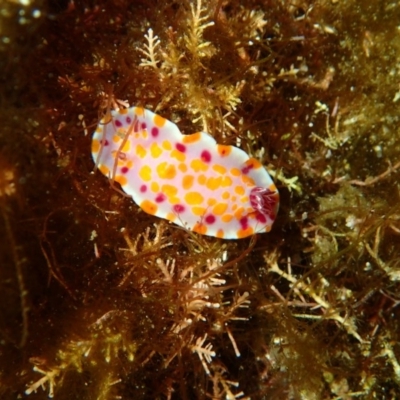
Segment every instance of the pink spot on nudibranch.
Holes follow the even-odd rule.
[[[202,161],[206,163],[209,163],[211,160],[211,153],[209,151],[205,150],[203,150],[200,156]]]
[[[204,218],[206,219],[204,219],[207,224],[213,224],[216,220],[215,216],[211,214],[208,215]]]
[[[253,167],[252,165],[248,165],[248,166],[242,168],[242,173],[244,174],[248,174]]]
[[[185,211],[185,207],[183,205],[179,204],[175,204],[173,207],[173,210],[177,213],[181,213]]]
[[[132,120],[128,115],[126,118],[126,123],[129,124],[133,121]]]
[[[157,195],[155,199],[155,200],[157,203],[161,203],[165,201],[166,200],[166,196],[163,194],[161,193]]]
[[[104,146],[108,146],[109,145],[109,141],[107,139],[104,141],[104,145],[103,142],[103,140],[100,140],[100,144],[101,144]]]
[[[147,185],[141,185],[140,187],[140,191],[141,193],[145,193],[147,190]]]
[[[157,137],[159,134],[159,129],[157,127],[153,127],[151,130],[151,134],[153,137]]]
[[[129,170],[129,168],[125,166],[121,168],[121,173],[126,174]]]
[[[244,217],[242,217],[239,221],[243,230],[247,229],[249,225],[248,224],[248,219],[245,215]]]
[[[141,125],[141,129],[144,130],[148,127],[147,126],[145,122],[142,122]]]
[[[115,125],[118,127],[122,127],[122,122],[118,120],[115,120]]]
[[[186,151],[186,146],[180,143],[176,143],[175,147],[176,147],[177,150],[183,153]]]
[[[268,221],[267,220],[265,216],[266,215],[260,214],[262,213],[257,213],[256,216],[257,221],[259,221],[259,222],[264,224]]]

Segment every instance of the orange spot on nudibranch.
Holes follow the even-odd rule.
[[[222,193],[222,199],[226,200],[230,198],[230,192],[226,191]]]
[[[147,153],[146,149],[141,145],[139,143],[136,147],[135,151],[136,151],[137,156],[143,159],[146,155]]]
[[[216,237],[220,238],[224,238],[224,231],[222,229],[218,229],[217,234],[216,232]]]
[[[171,164],[168,163],[164,161],[165,162],[160,163],[156,168],[158,175],[161,179],[174,179],[176,175],[176,169],[175,165]]]
[[[265,228],[265,232],[270,232],[272,228],[272,225],[266,225]]]
[[[225,174],[227,173],[227,169],[223,166],[218,164],[216,164],[211,168],[216,172],[221,174]]]
[[[168,151],[172,149],[172,146],[170,142],[166,140],[164,140],[162,144],[163,149],[164,149]]]
[[[203,196],[200,193],[196,192],[188,192],[184,197],[187,204],[192,205],[201,205],[204,200]]]
[[[174,222],[176,219],[176,215],[173,213],[169,213],[166,215],[166,219],[172,222]]]
[[[229,214],[226,214],[222,216],[221,219],[223,222],[227,223],[231,222],[232,218],[233,220],[233,215]]]
[[[255,181],[253,179],[246,175],[242,175],[242,182],[244,183],[248,186],[255,186]]]
[[[230,172],[233,176],[240,176],[242,174],[240,170],[237,168],[232,168],[231,167]]]
[[[160,128],[164,126],[167,120],[164,118],[156,114],[154,117],[154,122],[156,126]]]
[[[169,199],[170,204],[175,205],[177,205],[181,203],[181,198],[175,196],[171,196]]]
[[[207,227],[204,224],[200,223],[196,223],[194,227],[193,226],[193,231],[198,233],[201,234],[205,235],[207,231]]]
[[[157,213],[158,208],[156,204],[148,200],[145,200],[141,202],[140,207],[142,210],[149,214],[154,215]]]
[[[99,140],[92,139],[92,144],[91,149],[92,153],[98,153],[100,149],[100,144]]]
[[[106,113],[100,121],[100,124],[105,125],[109,123],[113,120],[113,118],[110,112],[111,111],[107,111]]]
[[[239,238],[243,238],[252,235],[254,233],[254,229],[252,227],[248,227],[244,229],[239,229],[237,232],[237,237]]]
[[[114,134],[112,138],[113,142],[116,143],[120,142],[122,140],[121,138],[118,134]]]
[[[175,149],[173,150],[172,150],[170,154],[172,159],[173,158],[174,158],[181,162],[183,162],[187,159],[186,158],[185,154]]]
[[[194,181],[194,176],[192,175],[185,175],[182,180],[182,186],[185,190],[189,190],[193,185]]]
[[[159,185],[158,183],[153,181],[150,186],[152,192],[157,193],[160,191]]]
[[[225,157],[229,155],[230,154],[232,150],[232,146],[226,145],[217,145],[217,150],[219,154],[221,157]]]
[[[127,140],[122,147],[121,151],[125,152],[129,152],[130,150],[131,144],[129,140]]]
[[[157,158],[162,154],[162,150],[158,145],[158,144],[153,142],[151,146],[150,147],[150,151],[151,155],[153,158]]]
[[[175,186],[167,184],[165,184],[161,186],[161,190],[169,199],[171,203],[172,198],[176,196],[178,192],[178,190]]]
[[[252,169],[257,169],[262,167],[262,164],[257,160],[253,158],[251,158],[245,162],[245,167]]]
[[[195,159],[191,161],[190,166],[195,172],[199,172],[201,171],[205,172],[209,169],[208,165],[201,160],[199,159]]]
[[[224,214],[228,207],[226,203],[219,203],[215,205],[213,209],[213,213],[217,215],[221,215]]]
[[[145,111],[146,110],[142,107],[136,107],[134,111],[137,116],[143,116]]]
[[[201,185],[205,185],[206,181],[207,181],[207,177],[203,174],[200,174],[197,179],[198,183]]]
[[[244,207],[240,207],[234,212],[234,216],[238,221],[243,215],[244,211]]]
[[[236,194],[241,195],[243,195],[245,192],[245,190],[243,186],[236,186],[234,190]]]
[[[192,210],[191,208],[193,214],[197,216],[204,216],[205,212],[206,214],[206,209],[204,207],[200,207],[197,206],[193,207],[192,206]]]
[[[101,172],[106,176],[108,176],[110,171],[109,169],[106,165],[102,164],[100,165],[98,166],[100,167],[98,167]]]
[[[186,173],[187,171],[187,165],[184,163],[180,163],[178,167],[178,168],[182,173]]]
[[[151,175],[152,171],[150,167],[148,166],[144,166],[140,169],[139,173],[139,177],[140,175],[141,179],[147,182],[151,180]]]
[[[267,188],[272,192],[276,192],[277,190],[276,186],[274,185],[276,184],[272,184]]]
[[[230,187],[232,184],[233,183],[231,178],[228,176],[223,176],[221,182],[221,186],[224,187]]]
[[[121,175],[116,175],[118,176],[115,176],[114,180],[120,184],[122,186],[126,185],[127,183],[127,179],[126,177]]]
[[[183,143],[188,144],[194,143],[200,140],[201,136],[201,134],[200,132],[189,135],[184,135],[182,141]]]
[[[216,178],[214,177],[212,177],[208,178],[206,185],[207,188],[211,190],[215,190],[219,188],[221,184],[222,179],[220,176]]]

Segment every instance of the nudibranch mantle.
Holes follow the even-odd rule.
[[[269,174],[259,161],[250,157],[242,150],[234,146],[217,144],[213,137],[203,131],[188,135],[183,135],[175,124],[152,112],[140,107],[132,107],[109,112],[101,121],[93,135],[92,144],[92,157],[99,170],[107,177],[119,183],[124,191],[147,213],[169,220],[178,225],[201,234],[227,239],[243,238],[261,232],[269,232],[276,217],[279,204],[279,194]]]

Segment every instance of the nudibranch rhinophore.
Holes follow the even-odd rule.
[[[124,191],[147,213],[169,220],[176,224],[201,234],[227,239],[243,238],[261,232],[269,232],[276,217],[279,204],[279,194],[269,174],[259,161],[250,157],[242,150],[234,146],[217,144],[213,137],[203,131],[188,135],[183,135],[175,124],[152,112],[140,107],[132,107],[109,112],[101,121],[93,135],[92,144],[92,153],[93,159],[99,170],[110,179],[119,183]]]

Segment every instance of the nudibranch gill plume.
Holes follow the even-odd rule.
[[[242,150],[234,146],[217,144],[213,137],[203,131],[188,135],[183,135],[175,124],[152,112],[139,106],[112,111],[103,117],[94,133],[92,141],[92,157],[99,170],[110,179],[119,183],[124,191],[147,213],[173,222],[178,225],[201,234],[227,239],[238,239],[262,232],[269,232],[276,217],[279,205],[279,194],[269,174],[259,161],[250,157]]]

